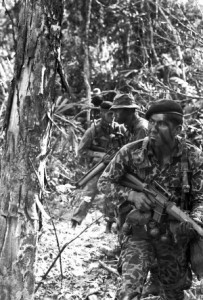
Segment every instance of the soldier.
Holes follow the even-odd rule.
[[[114,97],[112,107],[111,105],[110,111],[112,111],[114,115],[114,119],[116,123],[121,124],[125,126],[125,131],[122,136],[122,146],[126,144],[146,137],[148,124],[147,120],[142,118],[138,115],[137,111],[139,107],[136,103],[132,94],[120,93]],[[124,218],[119,215],[117,219],[117,230],[120,231],[122,226],[120,220]],[[105,211],[109,212],[110,208],[109,205],[112,206],[111,202],[106,199],[105,204]],[[112,256],[114,251],[117,255],[118,249],[117,245],[116,247],[112,252]]]
[[[137,111],[139,107],[135,102],[134,97],[130,94],[119,94],[113,99],[113,104],[111,108],[114,114],[115,122],[119,123],[120,124],[124,124],[127,130],[125,134],[125,139],[122,144],[126,144],[143,138],[147,135],[147,130],[148,124],[147,120],[144,119],[139,116]]]
[[[121,285],[118,289],[116,299],[119,300],[137,300],[141,298],[143,287],[149,270],[154,260],[157,259],[159,279],[161,283],[161,299],[168,300],[184,300],[184,290],[190,288],[192,279],[192,275],[188,258],[188,250],[191,241],[197,237],[192,225],[188,222],[179,222],[165,214],[160,224],[156,224],[152,219],[154,205],[145,193],[136,191],[131,188],[123,186],[121,182],[122,178],[128,172],[135,175],[147,184],[152,184],[154,179],[172,194],[172,199],[181,210],[186,210],[190,213],[190,217],[198,223],[203,225],[203,190],[202,186],[203,174],[203,155],[200,149],[188,143],[183,139],[178,136],[182,130],[183,116],[183,112],[181,107],[177,102],[170,100],[162,100],[152,103],[145,116],[149,122],[148,127],[148,137],[144,139],[125,145],[116,155],[106,168],[98,181],[98,189],[102,192],[108,195],[109,199],[118,205],[127,201],[133,205],[141,219],[143,215],[147,216],[145,223],[135,224],[131,226],[131,230],[123,237],[121,254],[119,261],[119,269],[122,275]],[[185,163],[189,168],[184,170]],[[157,231],[157,235],[151,234]],[[182,188],[187,186],[187,190]],[[156,231],[152,231],[152,226]]]
[[[92,166],[101,160],[108,153],[112,152],[116,152],[121,146],[120,141],[120,137],[124,128],[113,122],[113,113],[110,109],[113,103],[109,101],[103,101],[100,105],[100,119],[94,121],[89,129],[85,133],[80,142],[78,151],[80,156],[87,158]],[[86,216],[89,209],[90,208],[95,197],[98,193],[97,187],[97,183],[98,179],[102,172],[100,172],[86,184],[81,194],[81,198],[85,198],[80,204],[78,209],[74,213],[71,220],[73,227],[81,223]]]
[[[120,93],[114,97],[113,104],[110,110],[112,110],[114,114],[115,121],[119,124],[124,124],[126,131],[122,139],[123,145],[132,142],[145,138],[147,136],[148,122],[147,120],[143,118],[138,115],[139,106],[136,103],[134,97],[130,94],[124,94]],[[146,296],[150,294],[154,295],[158,295],[160,286],[159,283],[156,263],[150,268],[150,275],[148,279],[146,286],[145,284],[144,295]],[[127,207],[123,206],[122,210],[117,211],[117,224],[118,236],[119,240],[121,239],[120,235],[122,231],[122,226],[125,221],[125,217],[127,212]],[[118,245],[112,251],[107,253],[114,253],[118,254]],[[105,203],[106,207],[106,211],[109,211],[108,205],[108,197],[106,197],[106,201]],[[112,206],[112,203],[109,204]]]

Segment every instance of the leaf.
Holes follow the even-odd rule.
[[[188,83],[184,80],[178,77],[172,76],[174,77],[170,77],[170,79],[169,79],[171,83],[174,83],[179,85],[184,88],[188,87]]]

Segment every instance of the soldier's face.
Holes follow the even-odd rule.
[[[124,108],[118,108],[113,110],[115,121],[116,122],[120,124],[122,124],[126,122],[126,121],[129,117],[129,110]]]
[[[163,147],[161,146],[168,147],[172,147],[175,136],[179,133],[179,126],[175,126],[172,122],[168,121],[166,121],[165,116],[164,114],[155,114],[150,117],[148,124],[148,129],[149,139],[151,143],[152,146],[159,147]]]
[[[109,110],[101,110],[100,114],[102,119],[106,121],[108,123],[112,123],[113,119],[113,112]]]

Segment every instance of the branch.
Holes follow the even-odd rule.
[[[153,76],[152,79],[154,80],[162,86],[160,87],[164,87],[162,88],[169,90],[170,92],[177,93],[176,91],[163,84],[162,82]],[[186,102],[186,100],[197,99],[203,99],[203,97],[195,96],[184,94],[180,92],[178,92],[178,94],[187,98],[191,98],[189,99],[184,99]]]
[[[54,231],[56,239],[57,245],[59,252],[60,260],[60,264],[61,278],[63,278],[62,262],[60,252],[60,248],[59,241],[55,225],[53,220],[53,216],[52,218],[51,213],[49,209],[48,204],[46,200],[45,193],[45,191],[41,183],[40,178],[40,177],[34,166],[32,161],[30,160],[32,159],[29,159],[33,168],[34,171],[38,180],[39,185],[42,193],[42,195],[45,201],[49,214],[51,217],[50,216],[51,221]]]
[[[99,221],[103,216],[101,216],[98,218],[87,226],[86,226],[84,230],[83,230],[74,238],[68,242],[64,244],[59,253],[54,260],[51,265],[46,272],[42,277],[42,279],[38,284],[35,290],[35,294],[41,285],[43,281],[44,280],[45,280],[51,269],[52,269],[59,257],[61,257],[61,253],[65,250],[65,248],[69,245],[74,241],[81,235],[89,228],[95,223]]]
[[[59,57],[57,57],[58,68],[57,69],[58,73],[59,73],[62,85],[62,86],[69,95],[70,97],[71,95],[71,89],[68,82],[65,74],[64,69],[62,65],[61,60],[60,61]]]
[[[37,206],[40,211],[44,217],[45,219],[50,220],[50,216],[48,215],[44,209],[43,205],[42,204],[39,199],[38,195],[36,194],[34,199]]]
[[[195,295],[193,294],[191,290],[185,291],[187,290],[184,290],[184,294],[188,297],[189,300],[192,296],[192,299],[197,299]]]
[[[174,15],[170,14],[171,18],[172,18],[178,22],[178,23],[189,31],[191,31],[194,35],[198,36],[198,38],[202,40],[202,36],[197,32],[196,33],[195,29],[193,29],[184,24]],[[185,15],[184,13],[184,16],[187,20],[188,22],[191,26],[192,28],[192,24],[191,23]],[[167,14],[167,10],[166,12],[165,8],[162,7],[163,11],[165,11]]]
[[[186,82],[185,67],[183,57],[183,55],[179,44],[181,44],[181,41],[180,36],[179,36],[177,31],[172,24],[170,20],[166,15],[161,7],[161,6],[158,5],[158,8],[161,14],[166,21],[169,27],[172,31],[174,35],[175,40],[177,44],[177,46],[176,48],[179,56],[180,62],[181,60],[181,65],[183,77],[183,78]],[[154,1],[151,1],[149,2],[153,4],[153,5],[157,5],[152,2]]]
[[[56,124],[52,118],[51,119],[50,113],[47,113],[47,116],[50,120],[56,127],[59,131],[61,131],[62,134],[66,136],[64,137],[68,137],[68,134],[67,134],[61,130],[61,128]],[[57,116],[56,114],[55,116]]]
[[[116,269],[112,268],[108,266],[103,262],[99,260],[99,264],[105,269],[111,273],[116,274],[114,275],[120,276]]]
[[[2,2],[4,6],[5,10],[5,12],[8,16],[11,22],[12,26],[12,33],[15,46],[15,50],[16,49],[17,41],[16,41],[14,28],[16,27],[14,23],[13,18],[12,18],[10,13],[6,6],[5,1],[6,0],[2,0],[4,1]]]
[[[150,15],[149,16],[149,20],[150,34],[150,38],[151,48],[154,55],[155,61],[157,63],[159,62],[159,58],[158,58],[154,44],[154,33],[152,25],[152,21]]]

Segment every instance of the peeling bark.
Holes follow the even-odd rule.
[[[44,175],[47,149],[51,132],[51,124],[47,114],[51,115],[55,94],[54,86],[57,69],[57,53],[59,53],[62,15],[62,0],[57,1],[45,0],[31,0],[23,3],[19,20],[19,27],[15,67],[14,72],[13,87],[10,93],[9,102],[6,115],[6,128],[1,171],[0,233],[0,300],[31,300],[34,296],[34,267],[37,245],[38,218],[35,200],[36,196],[40,197],[40,186],[44,187]],[[40,185],[36,176],[35,170],[39,173]]]

